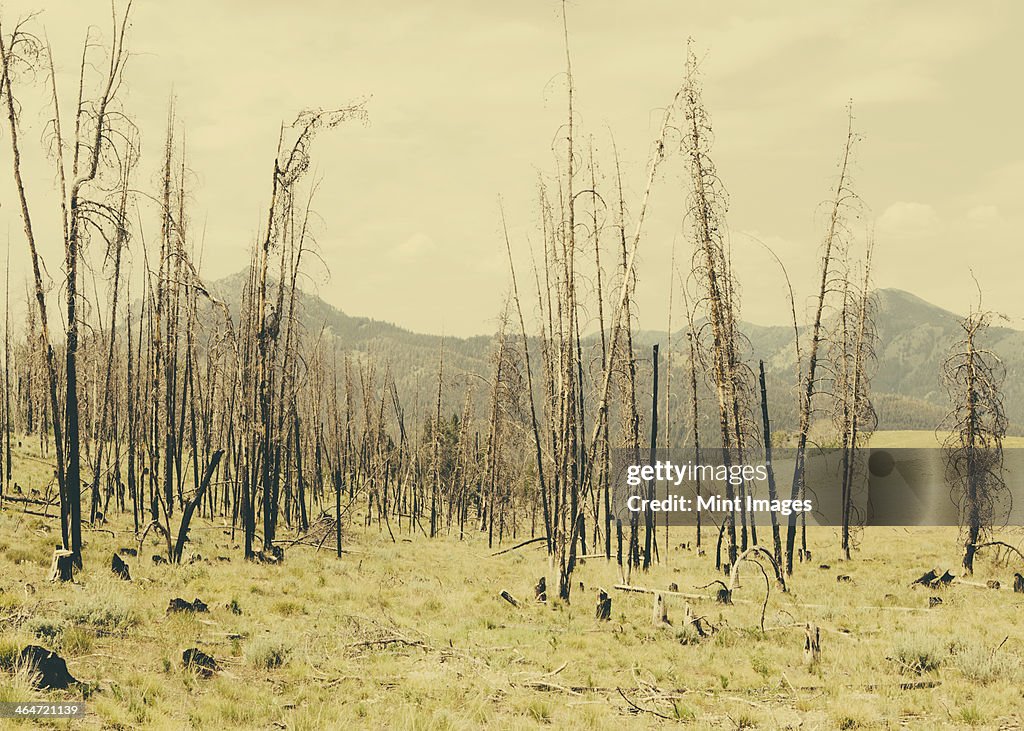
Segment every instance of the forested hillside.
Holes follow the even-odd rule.
[[[881,430],[937,429],[946,414],[948,399],[939,378],[943,361],[960,334],[960,317],[899,289],[875,290],[876,322],[879,344],[874,366],[873,399]],[[408,395],[410,408],[417,402],[427,409],[436,390],[437,370],[443,347],[444,367],[448,374],[465,374],[466,383],[476,383],[474,400],[483,414],[488,391],[484,384],[492,372],[492,338],[484,335],[466,338],[415,333],[384,321],[349,315],[325,302],[320,296],[308,292],[301,295],[302,326],[314,336],[322,330],[337,341],[343,351],[370,357],[381,368],[390,367],[400,392]],[[797,416],[793,394],[796,384],[794,339],[792,326],[766,326],[742,323],[752,361],[765,360],[771,414],[779,433],[795,430]],[[1024,369],[1024,333],[1008,327],[992,327],[987,344],[1006,365],[1005,400],[1012,433],[1020,434],[1024,423],[1024,388],[1020,376]],[[632,335],[641,392],[650,389],[652,345],[661,344],[661,369],[668,367],[668,334],[654,330],[639,330]],[[688,377],[685,330],[678,330],[672,335],[671,376],[681,389]],[[216,282],[214,289],[236,313],[247,272],[241,272]],[[461,393],[446,394],[446,405],[453,414],[462,409]],[[597,334],[584,338],[583,343],[595,349],[592,360],[595,368],[600,369]],[[676,418],[669,414],[674,422],[684,422],[681,404]],[[801,328],[801,337],[807,339],[806,328]]]

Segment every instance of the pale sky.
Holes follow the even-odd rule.
[[[279,125],[305,107],[333,107],[367,97],[370,121],[323,133],[312,152],[319,177],[317,241],[331,276],[316,270],[317,293],[349,314],[386,320],[416,331],[465,335],[492,332],[509,280],[496,200],[502,195],[526,286],[526,236],[537,241],[536,173],[553,169],[551,144],[564,117],[564,57],[559,5],[555,0],[358,3],[353,2],[241,0],[136,0],[125,103],[143,132],[144,155],[137,185],[155,190],[168,96],[174,89],[194,174],[193,229],[205,229],[204,275],[212,280],[242,269],[265,210]],[[952,311],[964,311],[976,297],[969,266],[985,290],[985,303],[1024,324],[1020,280],[1024,177],[1024,103],[1019,92],[1024,6],[1015,2],[708,2],[587,0],[568,4],[579,123],[607,160],[610,128],[622,154],[629,195],[639,195],[650,141],[682,76],[687,39],[692,36],[703,58],[705,98],[715,124],[715,159],[730,196],[729,224],[734,261],[743,289],[742,318],[762,324],[785,324],[789,312],[778,267],[748,235],[769,243],[788,266],[801,308],[810,295],[823,223],[820,203],[828,196],[845,130],[845,100],[854,98],[857,128],[865,138],[856,157],[856,184],[877,230],[876,286],[903,288]],[[639,260],[639,324],[650,329],[665,327],[672,239],[680,261],[689,260],[691,242],[680,233],[686,180],[678,161],[669,159],[657,184]],[[54,44],[63,93],[69,98],[86,27],[92,23],[109,40],[110,4],[99,0],[8,0],[1,9],[5,32],[24,13],[41,10],[34,27]],[[49,110],[26,91],[22,116],[26,176],[41,227],[55,234],[58,218],[46,198],[55,178],[39,144]],[[10,229],[14,291],[20,293],[28,259],[10,183],[10,152],[5,124],[0,139],[0,216]],[[51,275],[60,275],[56,244],[43,246]]]

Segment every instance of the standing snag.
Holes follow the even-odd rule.
[[[811,623],[805,624],[805,638],[804,657],[807,664],[812,667],[816,665],[820,660],[820,655],[821,651],[820,644],[820,627]]]
[[[979,310],[970,313],[960,324],[964,334],[943,365],[943,376],[952,406],[944,424],[950,431],[945,443],[946,474],[959,507],[961,526],[966,533],[962,565],[968,574],[973,574],[974,557],[981,541],[990,535],[998,520],[1007,511],[1007,489],[1003,473],[1003,441],[1008,423],[1003,404],[1002,388],[1005,377],[1005,368],[995,353],[980,344],[994,314]]]
[[[839,167],[839,175],[829,205],[829,217],[822,247],[820,283],[817,294],[806,371],[800,363],[802,380],[800,387],[799,420],[791,495],[792,500],[804,499],[806,456],[813,413],[812,405],[818,386],[819,351],[824,340],[824,315],[826,300],[832,284],[835,250],[841,247],[847,229],[846,220],[852,207],[856,205],[857,197],[851,188],[850,171],[853,149],[859,138],[853,128],[852,106],[848,114],[848,128]],[[812,558],[806,546],[806,529],[802,535],[802,544],[798,554],[796,548],[797,512],[789,515],[786,536],[786,573],[792,575],[794,556],[798,555],[801,561]],[[806,519],[806,513],[801,513],[802,518]]]
[[[667,607],[665,603],[663,595],[659,592],[654,595],[652,614],[652,625],[656,627],[665,627],[671,625],[668,616]]]

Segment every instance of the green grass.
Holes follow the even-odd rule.
[[[177,567],[152,565],[149,556],[162,550],[152,537],[139,558],[128,558],[134,582],[119,581],[108,570],[111,552],[134,541],[129,519],[116,518],[102,531],[85,531],[85,566],[72,586],[44,581],[57,530],[56,521],[5,509],[0,516],[0,700],[88,698],[89,714],[76,728],[396,728],[400,729],[531,728],[651,729],[672,724],[663,715],[695,728],[995,728],[1022,723],[1024,646],[1020,633],[1021,597],[1010,592],[1012,570],[980,557],[975,582],[997,577],[1005,588],[995,591],[957,583],[942,591],[943,605],[927,610],[929,590],[907,587],[912,579],[931,566],[959,569],[958,531],[947,529],[866,529],[853,561],[841,561],[836,529],[812,529],[813,565],[798,565],[789,595],[771,591],[763,634],[759,623],[765,583],[756,566],[743,571],[734,607],[694,601],[691,608],[719,629],[712,637],[699,638],[681,623],[685,608],[681,597],[666,597],[673,628],[651,627],[651,596],[613,591],[618,569],[602,559],[589,559],[576,571],[571,604],[529,602],[536,579],[546,574],[552,596],[557,581],[538,545],[493,558],[483,537],[429,539],[395,525],[397,543],[356,518],[345,530],[346,557],[307,547],[290,548],[281,567],[245,563],[224,522],[197,519],[188,553],[232,558]],[[56,649],[87,687],[65,692],[34,692],[16,659],[21,647],[32,642]],[[716,578],[710,558],[666,546],[659,531],[663,562],[633,583],[663,590],[673,581],[686,593]],[[221,671],[208,680],[182,668],[181,651],[194,646],[216,657]],[[802,657],[806,621],[822,626],[822,661],[809,668]],[[205,600],[209,614],[166,615],[167,602],[175,596]],[[593,620],[598,587],[612,591],[612,622]],[[693,539],[693,528],[673,529],[669,546]],[[902,691],[898,684],[934,680],[937,686]],[[518,610],[499,598],[506,589],[523,603]],[[634,704],[659,714],[639,712],[622,698],[619,687]],[[851,575],[851,583],[836,584],[836,574]],[[914,612],[876,607],[911,607]]]

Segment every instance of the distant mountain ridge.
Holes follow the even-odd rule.
[[[948,410],[947,396],[940,379],[941,366],[961,334],[960,317],[901,289],[876,289],[875,319],[878,341],[871,387],[881,429],[935,429]],[[431,393],[436,393],[437,368],[443,345],[446,383],[472,382],[479,402],[492,374],[493,337],[484,335],[464,338],[416,333],[388,322],[348,315],[312,293],[300,295],[301,320],[307,332],[316,333],[325,327],[336,337],[342,349],[359,358],[372,354],[378,358],[378,378],[388,363],[408,411],[429,406]],[[749,343],[749,354],[755,367],[759,358],[765,362],[773,421],[781,429],[793,429],[796,421],[795,355],[792,326],[764,326],[744,323],[740,326]],[[989,330],[985,344],[1001,358],[1007,370],[1004,393],[1007,415],[1018,433],[1024,421],[1024,332],[996,325]],[[650,350],[653,343],[662,343],[661,367],[666,368],[666,332],[640,329],[633,334],[634,347],[640,366],[641,393],[649,393]],[[244,271],[213,283],[210,289],[236,313],[248,274]],[[671,367],[677,388],[688,379],[688,354],[676,353]],[[460,411],[463,397],[459,388],[450,388],[445,408]],[[672,336],[676,348],[686,341],[684,330]],[[801,329],[802,344],[810,337],[806,327]]]

